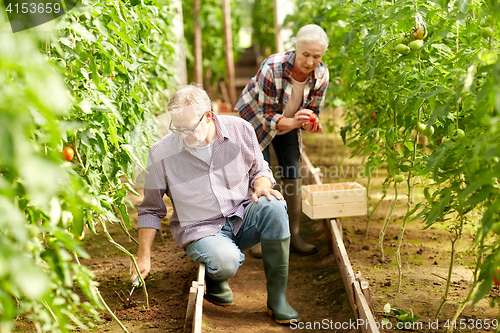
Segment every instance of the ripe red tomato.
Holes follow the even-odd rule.
[[[309,121],[314,125],[317,119],[315,114],[314,113],[309,116]]]
[[[72,160],[74,156],[74,152],[73,148],[69,147],[65,147],[63,151],[63,156],[66,161],[70,161]]]
[[[495,284],[496,285],[500,285],[500,281],[497,279],[497,275],[499,275],[500,271],[500,270],[498,271],[496,271],[498,272],[494,275],[493,280]]]
[[[373,120],[375,120],[376,116],[376,114],[374,113],[372,113],[371,118]]]

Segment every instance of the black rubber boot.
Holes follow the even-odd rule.
[[[266,239],[261,237],[262,254],[267,283],[268,300],[267,301],[267,312],[274,317],[275,321],[280,324],[288,324],[293,320],[298,320],[300,315],[291,307],[287,301],[286,295],[286,291],[288,276],[288,269],[290,245],[290,237],[282,239]]]
[[[283,179],[283,189],[282,193],[287,204],[287,210],[289,217],[289,222],[291,237],[291,249],[292,251],[301,255],[309,255],[317,253],[318,251],[314,245],[306,243],[302,238],[300,234],[300,219],[302,210],[301,203],[302,205],[301,196],[301,189],[302,179]]]
[[[206,290],[205,299],[212,303],[216,305],[223,306],[228,306],[233,305],[233,295],[232,291],[229,286],[228,280],[221,281],[217,281],[213,280],[207,276],[205,279],[206,286]]]

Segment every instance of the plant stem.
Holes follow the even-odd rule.
[[[410,170],[407,183],[408,185],[408,194],[407,211],[404,218],[403,223],[400,229],[396,246],[396,250],[395,257],[398,268],[398,294],[401,290],[402,272],[401,259],[400,250],[403,237],[403,236],[408,218],[409,213],[411,204],[410,202],[411,194],[411,188],[410,184],[411,178],[411,172]]]
[[[126,227],[122,217],[121,214],[115,204],[114,203],[112,207],[115,214],[115,215],[120,217],[120,221],[119,224],[122,230],[127,236],[130,240],[131,240],[138,246],[139,244],[137,240],[136,241],[134,237],[132,237]]]
[[[107,230],[106,226],[103,220],[99,219],[103,228],[103,230],[107,237],[110,242],[116,246],[116,247],[129,256],[133,263],[141,283],[143,287],[146,303],[146,307],[148,310],[149,306],[149,300],[148,293],[147,291],[145,282],[141,275],[136,261],[133,255],[121,245],[114,241],[113,239]]]
[[[390,208],[388,215],[387,215],[383,226],[379,236],[379,243],[381,255],[382,262],[386,261],[385,260],[383,245],[385,233],[389,222],[397,200],[397,182],[394,182],[395,194],[394,200]]]
[[[451,248],[450,263],[448,271],[447,282],[444,297],[443,295],[442,301],[436,313],[435,318],[436,320],[442,308],[447,301],[450,286],[451,282],[451,277],[453,270],[454,260],[456,251],[455,249],[456,241],[460,238],[462,226],[463,226],[463,222],[461,222],[461,223],[458,230],[456,229],[454,230],[455,234],[455,238],[451,240]]]
[[[122,329],[123,331],[129,333],[127,329],[116,316],[104,300],[98,288],[96,286],[96,292],[100,300],[103,304],[106,309],[112,317],[119,325]]]
[[[385,192],[379,201],[378,201],[370,215],[367,221],[366,226],[365,237],[369,236],[368,235],[368,227],[371,220],[375,212],[380,204],[384,199],[386,197],[386,193]]]

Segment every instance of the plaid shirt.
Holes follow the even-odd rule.
[[[250,81],[242,92],[235,109],[241,117],[251,123],[254,128],[262,150],[266,148],[277,133],[277,124],[280,119],[284,117],[283,113],[290,97],[292,90],[292,84],[291,77],[294,61],[296,56],[295,51],[289,51],[285,53],[280,53],[272,55],[265,60],[256,74]],[[300,109],[310,109],[318,115],[323,107],[326,92],[329,81],[329,72],[327,67],[321,62],[316,69],[309,74],[308,83],[304,89],[304,95]],[[299,128],[299,147],[301,147],[301,133]]]
[[[148,172],[146,176],[143,201],[138,208],[138,228],[151,228],[160,229],[160,220],[166,216],[167,210],[163,200],[164,193],[171,199],[173,206],[170,228],[176,242],[183,249],[191,242],[210,235],[214,235],[224,227],[227,217],[238,216],[234,229],[236,235],[241,226],[246,205],[251,202],[252,186],[256,179],[263,176],[269,178],[274,186],[275,182],[271,171],[260,150],[254,130],[246,121],[234,116],[217,116],[213,114],[216,130],[216,135],[213,141],[211,163],[207,164],[194,148],[188,147],[178,135],[170,133],[151,147],[148,159]]]

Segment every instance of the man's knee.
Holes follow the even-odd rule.
[[[285,200],[279,200],[273,197],[270,202],[266,197],[260,197],[258,205],[260,206],[260,218],[263,222],[263,229],[261,229],[261,236],[265,238],[284,238],[289,236],[289,230],[287,208]]]
[[[266,214],[270,214],[274,215],[281,216],[287,212],[286,201],[284,200],[279,200],[277,199],[273,196],[271,196],[271,200],[268,200],[266,196],[260,196],[258,202],[257,207]]]
[[[226,280],[234,276],[240,265],[243,260],[241,252],[237,251],[228,251],[227,249],[219,248],[215,248],[210,261],[209,266],[211,273],[211,278],[217,281],[221,281]]]

